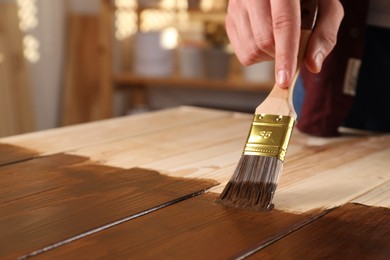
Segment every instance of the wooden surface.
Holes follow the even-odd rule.
[[[26,61],[24,57],[23,35],[19,28],[18,12],[16,3],[11,2],[7,3],[0,3],[0,93],[0,137],[34,131],[35,126],[32,99],[29,81]]]
[[[213,182],[181,179],[173,179],[148,170],[134,169],[124,170],[112,167],[98,165],[88,162],[86,158],[60,154],[0,167],[0,184],[2,188],[0,192],[0,224],[2,232],[0,232],[0,240],[8,242],[0,244],[0,257],[13,258],[30,253],[37,249],[49,246],[54,242],[60,242],[100,227],[120,220],[124,218],[135,218],[137,214],[142,214],[146,211],[151,211],[163,205],[170,204],[183,197],[198,193],[213,186]]]
[[[279,249],[291,240],[299,247],[304,247],[304,240],[316,241],[310,244],[316,255],[332,258],[340,254],[329,237],[329,219],[335,222],[333,230],[347,222],[352,225],[339,230],[334,239],[352,250],[344,253],[348,258],[358,242],[366,245],[357,249],[355,256],[370,254],[379,258],[389,253],[390,175],[390,135],[326,139],[307,136],[295,130],[290,145],[274,201],[276,209],[270,212],[256,212],[226,208],[216,203],[217,194],[222,190],[237,165],[253,115],[189,107],[181,107],[134,116],[106,120],[0,139],[0,173],[0,226],[2,242],[0,248],[0,258],[9,258],[33,256],[50,259],[57,257],[66,258],[83,255],[91,259],[99,257],[132,258],[205,258],[222,259],[249,256],[274,256],[274,247],[290,259],[310,258],[310,247],[298,251],[289,247],[284,251]],[[356,230],[352,237],[346,235],[351,230]],[[365,204],[369,207],[359,206],[351,203]],[[206,188],[210,192],[201,195]],[[146,169],[155,170],[161,174]]]

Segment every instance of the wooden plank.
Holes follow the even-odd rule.
[[[323,213],[319,212],[313,212],[299,215],[277,211],[265,212],[258,212],[228,208],[215,203],[216,194],[206,194],[182,202],[133,220],[62,246],[39,255],[41,259],[70,258],[82,255],[90,259],[109,258],[159,259],[163,258],[174,259],[234,259],[285,236],[300,227],[316,219]]]
[[[136,115],[105,120],[54,129],[47,130],[21,135],[4,138],[0,138],[0,143],[22,147],[34,151],[41,155],[49,155],[101,143],[109,142],[115,140],[125,139],[134,136],[161,131],[165,129],[175,128],[182,125],[195,124],[204,121],[213,120],[219,118],[229,117],[233,114],[215,110],[186,107],[178,107],[180,108],[169,109],[147,113],[142,115]],[[0,149],[0,157],[5,156],[4,151]],[[15,158],[16,162],[19,159]]]
[[[83,157],[60,154],[0,167],[0,230],[0,258],[16,258],[45,248],[49,248],[69,239],[98,231],[105,228],[153,211],[200,193],[216,184],[210,181],[182,179],[167,177],[156,172],[135,168],[126,170],[107,166],[98,165]]]
[[[285,167],[281,184],[286,185],[290,185],[299,181],[303,178],[313,176],[320,172],[335,169],[343,165],[354,162],[358,162],[367,156],[387,150],[390,145],[390,135],[380,135],[368,137],[350,137],[328,138],[321,138],[308,136],[303,134],[298,131],[295,131],[289,147],[288,156],[284,165]],[[292,154],[290,150],[295,150]]]
[[[390,255],[390,209],[384,208],[369,207],[355,204],[347,204],[331,212],[323,217],[260,251],[251,258],[256,259],[306,259],[309,257],[311,259],[388,259]]]
[[[62,125],[68,125],[92,121],[105,118],[102,114],[100,103],[102,99],[101,96],[103,94],[99,83],[99,68],[98,51],[99,43],[98,39],[99,35],[99,18],[97,15],[71,14],[68,17],[68,33],[67,56],[64,86],[64,93],[62,103],[62,117],[61,119]]]
[[[4,136],[23,133],[33,131],[35,128],[33,108],[31,93],[26,62],[24,58],[23,37],[22,33],[19,28],[18,12],[16,2],[0,3],[0,53],[3,57],[0,63],[0,101],[1,105],[0,116],[0,136]]]
[[[372,153],[362,158],[359,158],[351,162],[343,163],[336,167],[325,169],[329,165],[327,160],[321,162],[324,168],[322,171],[316,171],[315,175],[311,174],[312,169],[307,168],[308,176],[301,176],[301,180],[297,180],[292,184],[283,186],[281,184],[274,200],[276,206],[285,210],[303,212],[310,209],[319,207],[330,208],[344,204],[382,184],[390,179],[390,161],[388,160],[390,152],[390,147],[379,152]],[[289,180],[289,176],[286,174],[285,178],[287,183]],[[342,146],[338,149],[341,149],[346,146]],[[333,157],[328,160],[333,161]],[[343,157],[338,159],[342,161]]]
[[[68,125],[108,118],[112,116],[113,89],[112,74],[113,67],[112,62],[113,20],[113,3],[109,0],[101,1],[100,15],[69,14],[68,23],[68,44],[67,48],[68,58],[66,67],[65,90],[62,113],[62,125]]]
[[[371,206],[384,207],[390,208],[390,181],[388,181],[383,184],[379,186],[375,187],[371,190],[355,199],[352,202]]]
[[[72,154],[89,157],[93,160],[108,165],[125,168],[134,167],[134,166],[141,167],[146,164],[160,160],[183,154],[191,153],[202,154],[203,149],[211,148],[212,150],[216,146],[223,145],[239,139],[243,142],[247,132],[248,122],[242,119],[240,115],[231,114],[228,116],[208,121],[199,122],[195,124],[189,124],[141,135],[113,141],[78,149],[70,152]],[[194,161],[199,160],[195,157],[188,156]]]

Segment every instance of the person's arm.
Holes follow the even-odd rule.
[[[275,59],[275,78],[280,87],[288,87],[296,69],[297,57],[300,34],[300,0],[230,0],[226,18],[226,28],[228,36],[239,60],[244,65],[250,65],[262,61]],[[309,42],[305,58],[305,64],[309,70],[316,73],[321,70],[322,63],[325,58],[331,51],[336,44],[337,34],[344,12],[339,0],[318,0],[319,4],[318,15],[317,21]]]

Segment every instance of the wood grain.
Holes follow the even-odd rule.
[[[367,137],[352,137],[324,138],[312,137],[299,132],[299,130],[295,129],[291,142],[286,160],[284,164],[285,170],[283,174],[283,179],[281,179],[281,185],[289,186],[305,178],[311,177],[321,172],[329,170],[337,170],[338,167],[355,162],[358,163],[367,156],[380,153],[387,151],[390,146],[390,135],[379,135]]]
[[[390,208],[390,181],[388,181],[376,187],[364,194],[353,200],[352,202],[372,206],[377,206]]]
[[[201,122],[174,127],[130,137],[103,143],[71,151],[72,154],[91,157],[96,161],[109,165],[125,168],[137,166],[138,167],[164,159],[185,154],[194,162],[198,161],[202,157],[211,155],[206,153],[200,153],[201,150],[220,148],[226,145],[226,143],[232,144],[232,142],[237,143],[237,139],[241,141],[240,147],[243,142],[248,125],[246,120],[242,120],[241,116],[229,115],[231,116],[217,118]],[[218,154],[224,154],[225,150],[219,149]],[[190,156],[197,153],[198,157]],[[180,159],[175,162],[180,164]],[[235,151],[240,152],[239,148]]]
[[[96,144],[108,143],[111,141],[119,140],[144,134],[155,133],[165,130],[193,124],[195,125],[201,122],[221,118],[221,119],[230,117],[235,114],[221,111],[188,107],[182,107],[151,112],[146,114],[129,116],[110,119],[53,129],[46,130],[27,134],[1,138],[0,142],[22,147],[36,151],[41,155],[48,155],[67,151],[89,146]]]
[[[99,165],[89,161],[84,157],[59,154],[0,167],[0,230],[0,258],[12,258],[19,257],[114,222],[135,215],[141,214],[158,207],[172,203],[183,197],[201,192],[213,186],[215,182],[200,180],[179,179],[165,176],[155,172],[136,168],[128,170]]]
[[[303,212],[310,209],[319,207],[332,208],[349,202],[359,196],[390,180],[390,162],[388,159],[390,154],[390,150],[389,146],[390,140],[389,136],[356,139],[357,142],[353,145],[344,145],[340,143],[334,151],[339,150],[332,155],[330,152],[326,158],[319,155],[315,157],[311,157],[312,163],[317,162],[319,167],[310,167],[311,163],[308,164],[306,169],[294,176],[293,173],[286,170],[281,179],[281,184],[275,196],[274,202],[277,207],[285,210]],[[305,163],[306,159],[302,157],[301,161],[295,164],[301,168]],[[283,185],[283,181],[289,182],[292,178],[296,180],[289,185]],[[380,148],[376,151],[368,152],[370,146]],[[338,165],[333,163],[339,161]]]
[[[266,244],[285,236],[297,228],[310,222],[323,213],[315,212],[299,215],[277,211],[262,213],[252,211],[227,208],[214,202],[218,195],[209,193],[171,206],[164,209],[87,237],[40,255],[41,259],[52,259],[60,257],[72,258],[82,255],[89,259],[110,258],[158,259],[162,258],[179,259],[231,259],[247,254],[252,251],[262,247]]]
[[[19,28],[18,12],[16,3],[11,2],[7,3],[0,3],[0,54],[2,57],[0,65],[0,136],[5,136],[34,131],[35,127],[33,107],[29,80],[26,61],[23,52],[23,35]]]
[[[256,254],[251,258],[256,259],[306,259],[309,257],[311,259],[388,259],[390,255],[390,208],[371,207],[355,204],[348,204],[334,210],[325,216],[267,247]]]

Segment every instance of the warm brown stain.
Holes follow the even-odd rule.
[[[168,207],[163,209],[84,238],[50,251],[44,253],[38,256],[45,259],[55,259],[59,257],[65,257],[71,259],[80,255],[87,256],[92,259],[105,258],[119,259],[123,258],[146,259],[144,258],[159,259],[163,258],[172,259],[229,259],[244,255],[248,252],[286,235],[306,223],[311,221],[320,215],[320,211],[298,215],[275,210],[267,212],[259,212],[248,210],[242,210],[223,206],[215,203],[217,194],[205,194]]]
[[[39,153],[35,151],[31,150],[21,147],[15,146],[13,145],[0,143],[0,166],[3,165],[7,164],[21,161],[33,158],[39,155]]]
[[[99,165],[83,157],[60,154],[25,161],[0,167],[0,259],[19,257],[113,222],[154,208],[204,190],[215,185],[215,182],[203,180],[183,179],[164,176],[157,172],[143,169],[123,169]]]
[[[355,204],[348,204],[334,210],[320,219],[311,224],[304,227],[252,256],[253,259],[390,259],[390,208],[371,207]]]

